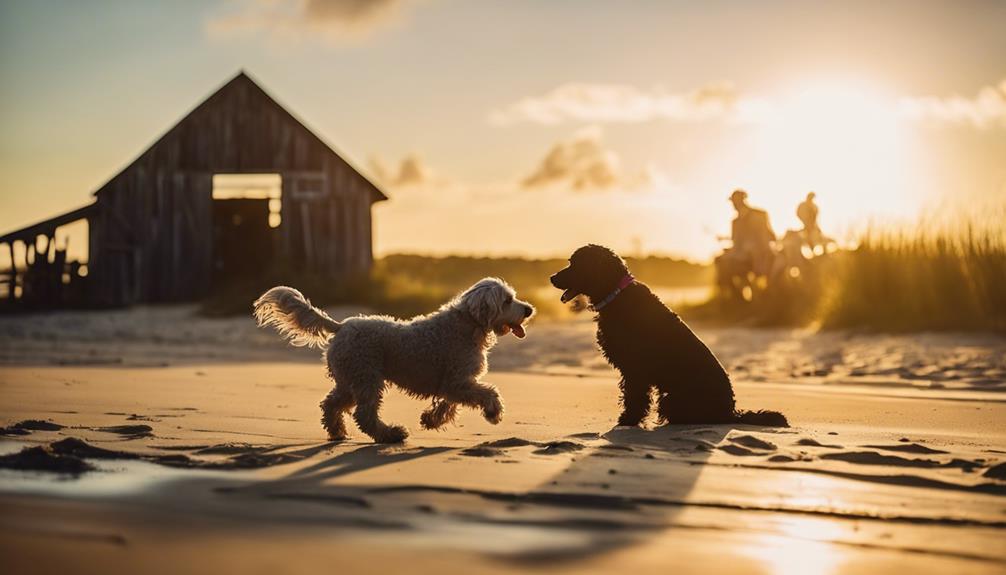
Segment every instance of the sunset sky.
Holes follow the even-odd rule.
[[[962,206],[971,210],[1006,203],[1006,1],[653,1],[291,0],[52,2],[0,0],[0,233],[88,203],[91,193],[206,96],[243,68],[294,114],[385,188],[392,199],[375,208],[375,247],[378,252],[561,255],[588,241],[708,260],[720,246],[714,236],[728,232],[732,211],[726,197],[736,187],[748,189],[753,204],[768,208],[777,232],[797,226],[794,208],[809,190],[817,191],[824,229],[838,237],[874,218],[912,218],[919,213]]]

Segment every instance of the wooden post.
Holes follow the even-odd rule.
[[[14,242],[17,240],[13,240],[8,243],[9,254],[11,263],[10,276],[10,280],[8,298],[13,305],[16,299],[15,295],[17,280],[17,269],[14,248]]]

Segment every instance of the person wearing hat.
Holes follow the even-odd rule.
[[[742,284],[747,284],[747,276],[750,271],[756,276],[767,276],[771,269],[774,258],[772,243],[776,238],[766,211],[751,206],[747,203],[748,193],[741,189],[736,189],[729,198],[738,215],[732,220],[731,236],[732,247],[716,258],[716,267],[721,287],[726,287],[733,293],[739,289],[734,281],[736,277],[742,278]]]

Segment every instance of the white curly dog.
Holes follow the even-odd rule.
[[[517,299],[514,290],[499,278],[484,278],[433,313],[408,320],[400,320],[385,316],[358,316],[338,322],[314,306],[295,288],[280,286],[268,290],[254,304],[254,314],[260,326],[272,326],[294,346],[328,347],[325,356],[330,376],[336,385],[321,403],[323,425],[332,441],[348,437],[343,415],[351,410],[359,428],[377,442],[388,443],[402,442],[409,436],[406,427],[384,424],[378,414],[387,382],[394,383],[414,398],[433,399],[433,405],[421,414],[420,423],[426,429],[440,428],[455,419],[458,404],[481,409],[487,421],[494,424],[501,422],[504,408],[496,388],[478,381],[488,370],[487,353],[499,337],[512,331],[519,339],[525,336],[524,322],[536,311],[529,303]]]

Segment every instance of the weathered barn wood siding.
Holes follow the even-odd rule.
[[[210,288],[212,257],[212,175],[220,173],[277,173],[282,176],[281,219],[278,257],[288,269],[337,277],[367,270],[372,263],[371,204],[386,198],[384,194],[242,73],[197,107],[126,168],[96,192],[99,215],[94,220],[90,237],[92,289],[102,303],[116,304],[137,302],[185,300],[200,296]]]

